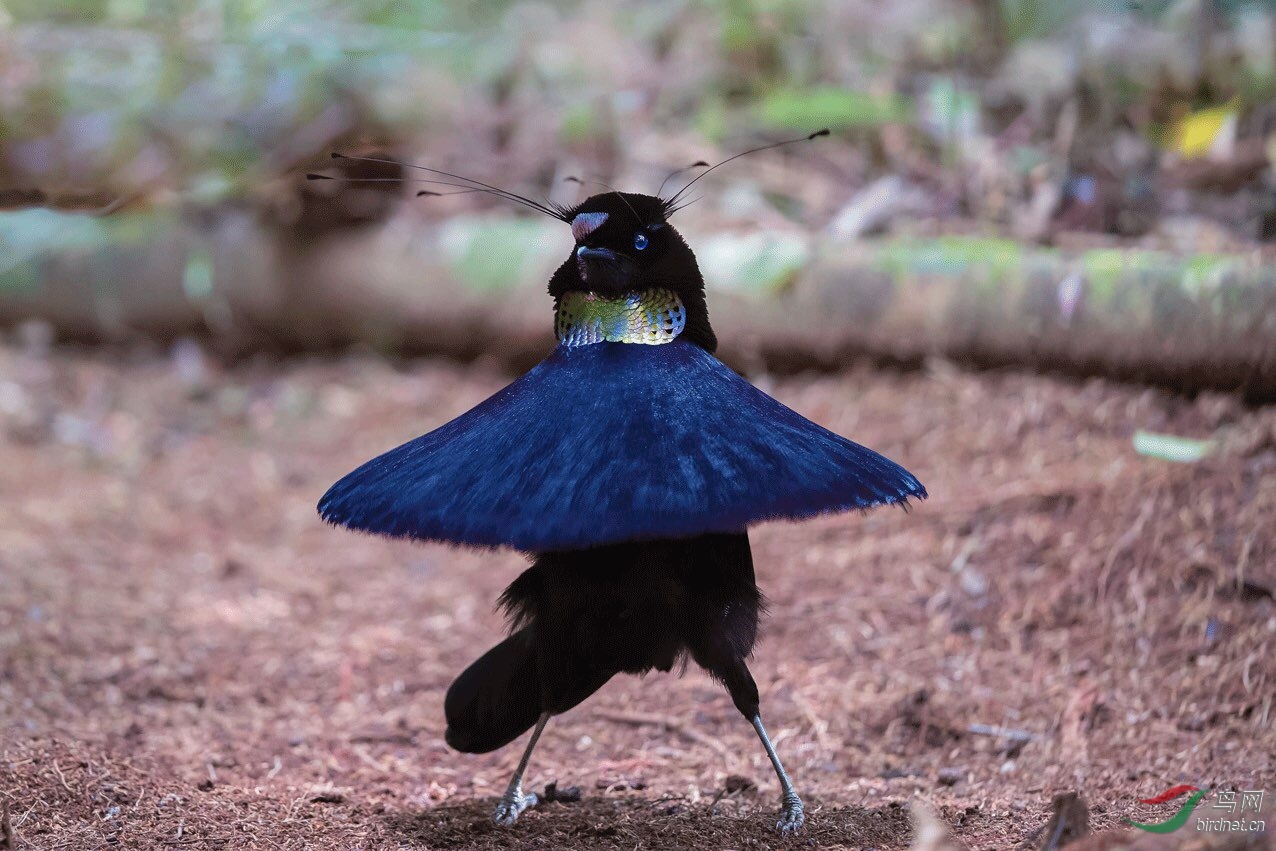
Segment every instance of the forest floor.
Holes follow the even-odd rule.
[[[1265,793],[1268,822],[1276,789],[1276,409],[1248,409],[1226,395],[1189,399],[1133,386],[1007,373],[968,374],[940,362],[910,373],[856,368],[843,374],[753,379],[802,414],[902,461],[930,487],[931,500],[914,508],[759,527],[753,534],[756,568],[771,608],[752,664],[769,729],[808,803],[808,829],[793,841],[773,834],[778,788],[762,749],[723,691],[699,671],[613,680],[594,698],[550,724],[530,764],[529,788],[580,786],[583,799],[529,810],[512,829],[494,828],[487,818],[519,755],[521,741],[489,756],[460,755],[444,746],[442,696],[452,677],[503,634],[494,601],[525,564],[518,555],[389,542],[324,526],[313,507],[326,486],[357,464],[466,410],[509,380],[491,367],[420,361],[393,364],[368,356],[211,366],[188,346],[168,354],[0,350],[0,797],[9,812],[0,847],[43,849],[228,849],[909,847],[911,802],[920,798],[970,848],[1040,847],[1055,794],[1078,792],[1096,832],[1167,818],[1178,804],[1139,805],[1173,784]],[[1134,452],[1135,429],[1219,439],[1219,452],[1196,463],[1176,464]]]

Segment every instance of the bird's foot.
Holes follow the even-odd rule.
[[[493,820],[497,825],[507,827],[513,825],[523,811],[536,805],[539,801],[539,797],[534,793],[522,793],[520,789],[514,789],[506,793],[499,802],[493,815]]]
[[[805,821],[804,805],[798,796],[794,793],[788,793],[783,798],[781,816],[776,825],[777,832],[785,836],[790,836],[800,831]]]

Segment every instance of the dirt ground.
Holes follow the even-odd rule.
[[[16,849],[232,849],[908,847],[910,801],[920,798],[971,848],[1037,847],[1055,793],[1079,791],[1096,831],[1169,814],[1135,802],[1176,784],[1276,793],[1276,603],[1276,409],[1251,410],[1222,395],[1187,399],[1143,388],[1006,373],[967,374],[940,362],[907,374],[857,368],[843,375],[753,379],[799,412],[902,461],[929,486],[932,499],[914,509],[764,526],[753,535],[759,577],[771,605],[753,665],[769,729],[808,803],[808,831],[788,842],[772,833],[779,793],[763,751],[724,693],[700,672],[616,679],[586,704],[551,722],[529,768],[531,788],[579,786],[584,798],[531,810],[510,830],[486,820],[522,746],[479,757],[451,753],[443,743],[442,695],[452,677],[503,633],[493,602],[523,565],[519,556],[389,542],[324,526],[313,509],[325,487],[356,464],[463,411],[509,380],[491,368],[430,362],[390,364],[369,356],[215,367],[184,346],[175,354],[0,350],[0,784]],[[1138,456],[1131,437],[1137,428],[1221,440],[1218,454],[1192,465]]]

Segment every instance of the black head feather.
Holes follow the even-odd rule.
[[[656,196],[612,191],[592,196],[566,213],[576,241],[571,255],[554,274],[549,285],[549,292],[556,300],[569,291],[593,292],[609,298],[653,288],[669,289],[679,296],[687,310],[687,322],[682,336],[710,351],[716,349],[716,338],[709,323],[704,293],[704,282],[694,255],[682,236],[667,222],[672,209],[669,202]]]

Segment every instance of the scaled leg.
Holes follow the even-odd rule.
[[[782,802],[781,816],[776,826],[781,833],[787,835],[797,832],[805,822],[804,806],[780,760],[772,742],[766,732],[760,717],[758,691],[753,678],[742,660],[735,660],[726,672],[719,671],[718,675],[724,682],[737,708],[753,726],[767,753],[781,786]]]
[[[778,755],[763,726],[760,715],[755,714],[751,720],[753,726],[767,752],[781,786],[782,798],[781,816],[776,826],[781,833],[787,835],[797,832],[803,826],[805,819],[804,806],[780,760]]]
[[[534,793],[524,793],[522,787],[523,776],[527,768],[533,750],[550,716],[547,711],[540,716],[535,726],[519,764],[505,792],[497,806],[493,816],[494,823],[503,826],[511,826],[524,810],[537,804],[540,798]]]

